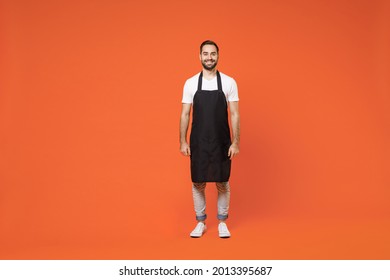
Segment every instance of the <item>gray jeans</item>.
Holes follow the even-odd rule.
[[[197,221],[204,221],[207,217],[205,212],[206,208],[206,204],[205,191],[206,183],[192,183],[192,189],[194,205],[195,212]],[[229,182],[217,182],[216,185],[218,192],[218,199],[217,203],[218,209],[218,213],[217,218],[220,220],[225,220],[228,218],[228,214],[230,201],[230,187]]]

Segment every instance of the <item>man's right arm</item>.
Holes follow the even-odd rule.
[[[180,121],[180,151],[183,155],[188,156],[190,156],[190,148],[187,141],[187,134],[189,123],[191,107],[191,103],[182,103],[182,109]]]

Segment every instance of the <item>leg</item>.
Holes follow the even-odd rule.
[[[205,193],[205,189],[206,183],[193,183],[192,186],[193,199],[194,203],[194,207],[196,215],[196,219],[198,223],[195,228],[190,234],[191,237],[196,238],[201,237],[204,233],[206,230],[205,220],[207,216],[205,212],[206,206]]]
[[[205,192],[206,183],[193,183],[192,186],[192,190],[194,205],[195,212],[196,216],[196,220],[199,221],[203,222],[206,220],[207,216],[205,212],[206,207],[206,203]]]
[[[218,217],[217,215],[218,220],[223,221],[224,221],[228,218],[228,214],[230,202],[230,187],[229,182],[217,182],[216,185],[218,192]]]
[[[218,192],[218,216],[217,216],[220,223],[218,224],[219,237],[224,238],[229,238],[231,235],[225,222],[225,221],[228,217],[229,206],[230,202],[230,187],[229,182],[218,182],[216,184]]]

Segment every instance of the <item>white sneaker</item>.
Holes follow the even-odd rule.
[[[206,230],[206,225],[204,223],[200,222],[199,221],[195,228],[190,234],[191,237],[196,238],[201,237]]]
[[[220,222],[218,227],[219,233],[219,237],[222,238],[229,238],[231,235],[227,227],[226,223],[222,222]]]

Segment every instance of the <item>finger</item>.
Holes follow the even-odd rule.
[[[229,159],[232,159],[233,155],[233,153],[231,149],[229,149],[228,154]]]
[[[191,154],[190,148],[188,146],[187,151],[187,155],[190,156]]]

